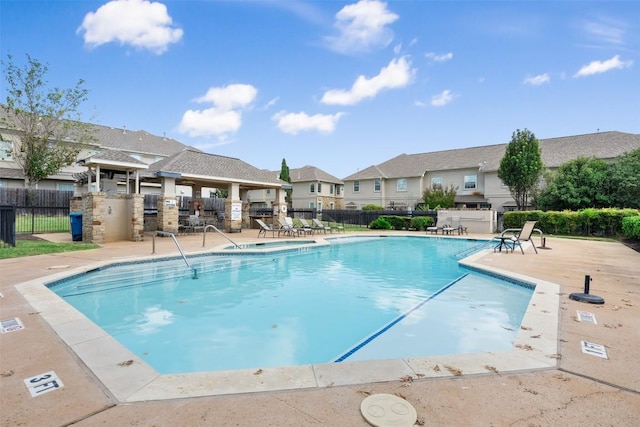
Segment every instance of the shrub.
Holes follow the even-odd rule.
[[[365,211],[370,211],[383,210],[385,209],[381,206],[376,205],[372,204],[370,204],[362,207],[362,210]]]
[[[382,216],[381,218],[385,219],[390,225],[394,230],[400,230],[404,229],[406,222],[407,217],[394,215],[390,215],[388,216]]]
[[[384,217],[380,217],[370,223],[369,226],[370,229],[380,229],[387,230],[391,229],[391,225]]]
[[[640,239],[640,216],[629,216],[622,219],[622,229],[625,237],[632,239]]]
[[[426,230],[426,228],[433,225],[434,221],[432,217],[428,216],[420,216],[418,217],[413,217],[410,222],[410,228],[417,230]]]
[[[521,211],[505,213],[503,219],[503,228],[521,228],[526,220],[538,220],[536,227],[547,233],[566,235],[580,235],[617,236],[623,233],[623,221],[627,218],[640,216],[640,211],[633,209],[619,209],[615,208],[597,209],[590,208],[577,211]]]

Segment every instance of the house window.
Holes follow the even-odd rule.
[[[310,193],[315,193],[315,183],[310,183],[309,190]]]
[[[322,210],[322,206],[323,206],[322,202],[318,202],[317,204],[317,208],[318,212],[321,212]]]
[[[477,188],[477,175],[468,175],[464,177],[464,189],[467,190],[473,190]]]
[[[315,207],[315,206],[314,202],[309,202],[309,207],[310,209],[314,209]]]
[[[355,193],[359,192],[360,185],[359,181],[354,181],[353,184],[353,192]]]
[[[0,180],[0,188],[2,188],[6,187],[6,182],[4,180]]]
[[[334,184],[330,184],[329,188],[330,190],[330,194],[333,195],[334,193],[335,186]]]
[[[271,189],[267,189],[266,192],[267,195],[271,194]]]
[[[338,185],[336,187],[336,195],[338,195],[338,197],[341,193],[341,187],[342,186]]]
[[[57,183],[56,186],[57,190],[60,191],[74,191],[74,184],[64,183]]]
[[[401,178],[397,180],[397,192],[406,192],[407,190],[407,179],[405,178]]]
[[[0,140],[0,160],[13,160],[12,153],[13,146],[11,142],[9,141]]]
[[[334,210],[335,208],[335,206],[333,202],[331,203],[330,204],[330,210]]]
[[[380,178],[376,178],[374,181],[374,192],[380,192],[381,190],[381,182]]]
[[[322,191],[322,183],[318,182],[317,189],[318,194],[320,194]]]
[[[443,178],[441,177],[433,177],[431,180],[431,188],[435,190],[441,190],[443,187]]]

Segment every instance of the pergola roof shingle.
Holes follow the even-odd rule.
[[[92,165],[98,165],[118,170],[135,170],[146,169],[148,168],[147,164],[132,157],[118,150],[105,150],[77,162],[80,164],[89,166]]]
[[[260,186],[271,185],[279,187],[288,184],[277,177],[277,173],[272,171],[259,169],[239,159],[223,156],[205,153],[191,149],[186,149],[150,165],[148,173],[156,174],[160,172],[178,174],[185,179],[189,178],[203,181],[236,182]]]

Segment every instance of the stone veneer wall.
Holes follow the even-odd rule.
[[[179,218],[179,212],[176,197],[171,197],[159,196],[157,200],[157,230],[174,233],[178,234]]]
[[[130,199],[131,219],[131,230],[132,234],[131,239],[133,241],[144,241],[144,195],[140,194],[130,194],[125,197]]]
[[[107,228],[105,219],[108,199],[123,199],[127,201],[125,212],[119,212],[119,215],[123,215],[126,219],[128,227],[127,238],[131,241],[144,241],[144,195],[138,194],[109,194],[109,198],[104,192],[92,192],[86,193],[81,197],[74,197],[71,202],[71,212],[83,212],[82,231],[83,241],[99,244],[103,244],[110,240],[108,237],[109,230]]]
[[[83,234],[83,241],[91,243],[102,244],[106,242],[104,218],[105,212],[105,205],[106,193],[100,192],[91,192],[83,194],[82,201],[83,199]]]

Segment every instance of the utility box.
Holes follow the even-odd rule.
[[[83,214],[80,212],[74,212],[70,214],[70,222],[72,238],[72,241],[82,241],[82,230]]]

